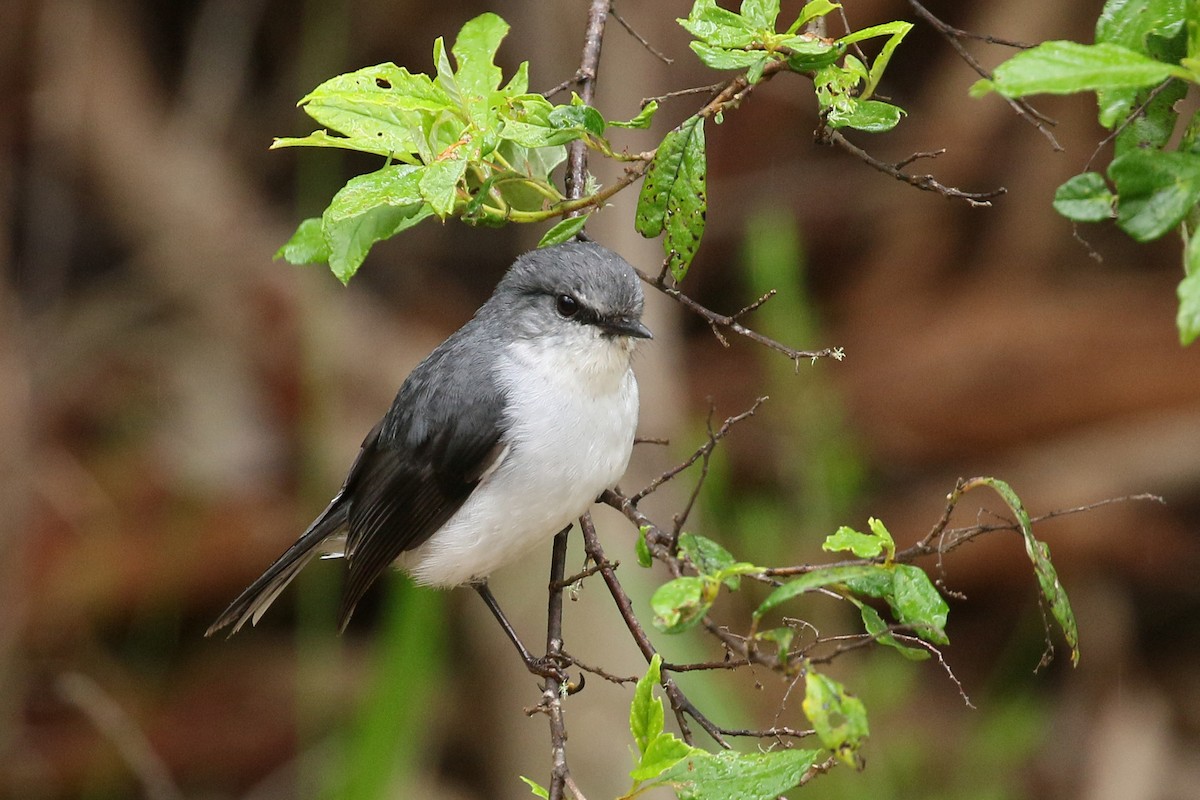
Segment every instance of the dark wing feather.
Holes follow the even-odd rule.
[[[451,336],[412,372],[399,391],[391,409],[367,436],[339,492],[303,535],[228,607],[205,635],[232,625],[233,632],[262,612],[330,537],[347,530],[345,552],[349,570],[339,613],[339,628],[344,629],[358,601],[370,586],[402,552],[419,546],[451,518],[502,452],[502,415],[505,399],[491,378],[495,338],[476,336],[470,349],[463,344],[478,318]]]
[[[406,382],[383,421],[380,434],[348,485],[349,506],[346,554],[348,573],[339,610],[339,629],[344,629],[363,594],[400,554],[422,544],[451,518],[475,489],[481,477],[501,453],[503,396],[491,381],[480,352],[469,353],[460,346],[461,330],[418,367]]]
[[[341,488],[321,514],[313,521],[305,532],[257,579],[237,597],[208,629],[204,635],[209,636],[230,625],[230,635],[235,634],[247,621],[256,620],[260,615],[318,551],[320,545],[346,527],[349,508],[347,488],[357,475],[364,460],[373,450],[383,424],[382,420],[366,436]]]

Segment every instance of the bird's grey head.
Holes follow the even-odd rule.
[[[534,250],[519,257],[498,285],[489,303],[514,337],[528,339],[548,337],[578,340],[585,336],[611,340],[629,347],[634,339],[652,339],[651,332],[642,324],[643,296],[640,280],[634,268],[617,254],[595,243],[572,242]]]

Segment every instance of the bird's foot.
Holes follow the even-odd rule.
[[[582,690],[585,684],[584,674],[580,674],[578,682],[573,682],[567,672],[567,668],[572,663],[569,657],[561,653],[529,658],[526,662],[527,669],[533,674],[546,679],[555,681],[566,695],[572,695]]]

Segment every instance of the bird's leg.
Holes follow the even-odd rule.
[[[560,666],[546,658],[534,656],[522,642],[515,630],[506,617],[488,586],[486,581],[478,581],[472,585],[491,611],[510,640],[517,649],[527,668],[533,674],[545,678],[553,677],[566,684],[566,675]]]

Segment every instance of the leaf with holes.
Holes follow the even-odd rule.
[[[655,628],[664,633],[680,633],[692,627],[702,619],[715,600],[721,584],[716,580],[694,576],[685,576],[670,581],[660,586],[651,597],[651,605],[654,615],[652,622]]]
[[[844,686],[837,681],[813,670],[810,664],[805,675],[805,697],[802,705],[806,715],[812,723],[823,745],[830,750],[842,761],[853,767],[858,767],[860,763],[857,751],[869,732],[865,707],[859,699],[846,691]]]
[[[822,753],[817,749],[786,749],[769,752],[743,753],[728,751],[712,754],[695,749],[692,753],[662,775],[660,783],[674,787],[680,800],[772,800],[798,786]]]
[[[667,265],[676,282],[682,281],[699,246],[705,225],[706,203],[706,162],[703,117],[692,116],[664,138],[645,177],[638,202],[635,223],[638,232],[648,238],[664,233],[663,244]]]

